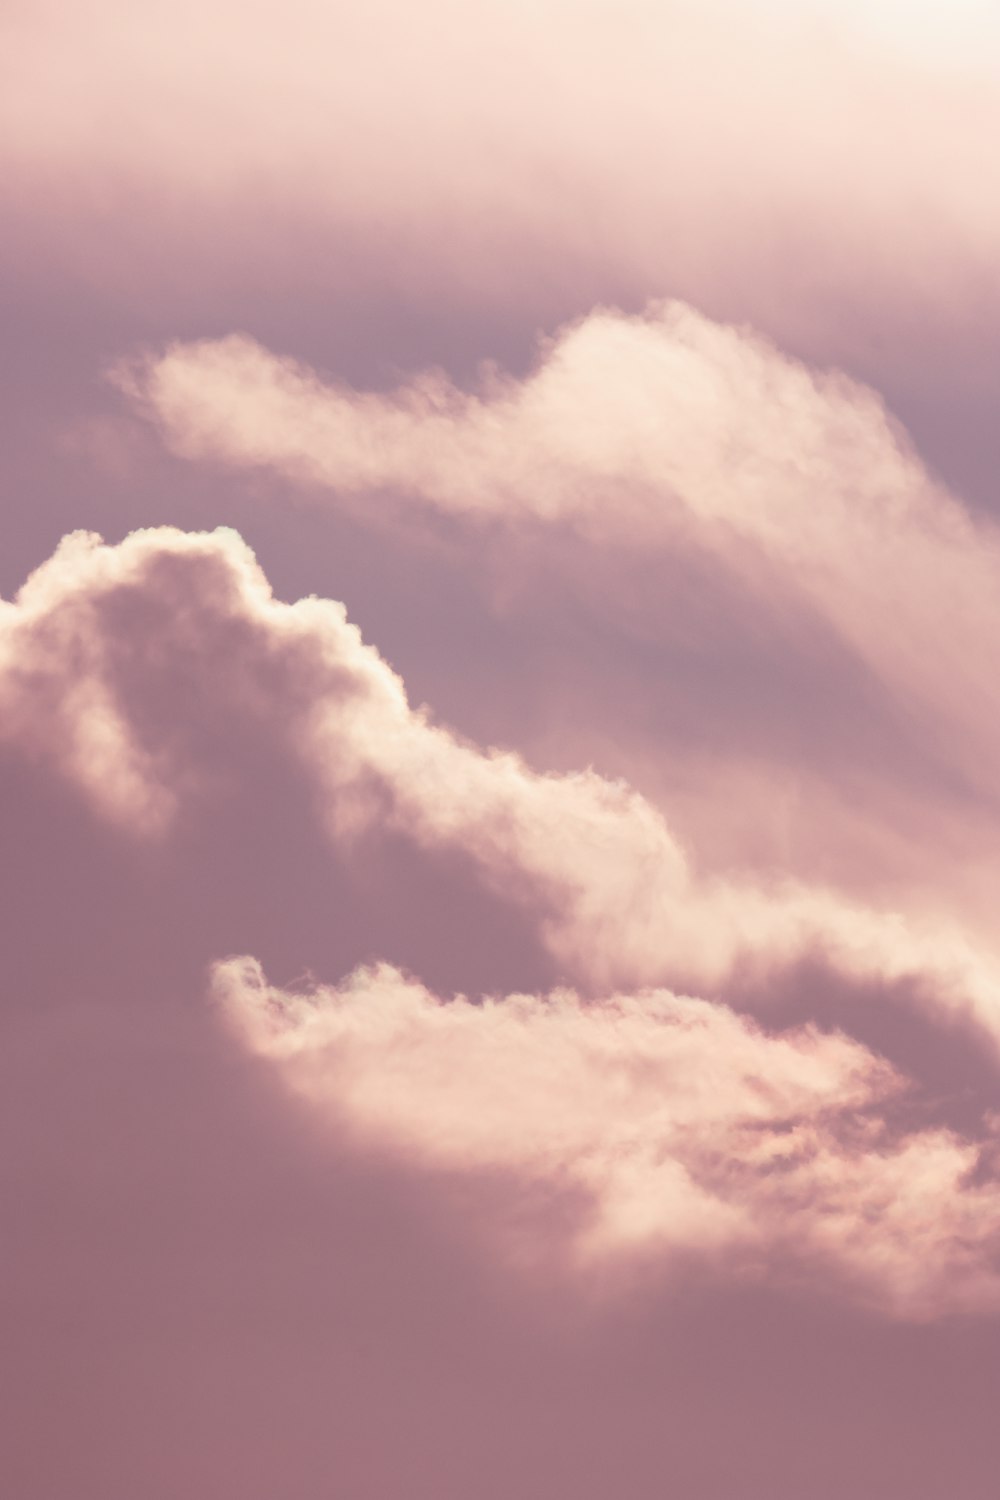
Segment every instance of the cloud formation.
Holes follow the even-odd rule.
[[[991,1177],[976,1182],[979,1149],[946,1130],[892,1131],[883,1114],[904,1083],[887,1063],[856,1043],[809,1027],[770,1037],[723,1006],[659,991],[583,1004],[572,993],[444,1003],[388,965],[359,971],[340,986],[291,995],[268,986],[256,961],[236,958],[215,967],[215,993],[238,1031],[258,1053],[275,1061],[292,1087],[339,1125],[416,1163],[477,1174],[514,1174],[551,1195],[579,1193],[586,1202],[570,1228],[574,1257],[695,1255],[740,1277],[797,1263],[904,1317],[995,1306],[999,1297],[1000,1189]],[[540,1235],[529,1210],[528,1234],[550,1255],[561,1237],[550,1225]]]
[[[480,750],[409,706],[402,683],[333,602],[308,598],[290,606],[275,600],[250,551],[234,533],[186,534],[166,529],[135,534],[114,548],[87,534],[69,538],[4,611],[6,736],[44,749],[98,806],[125,826],[155,833],[178,805],[194,805],[224,770],[211,770],[213,737],[221,720],[255,735],[276,730],[282,753],[303,771],[334,845],[349,850],[368,835],[389,829],[428,851],[452,849],[470,861],[484,887],[522,904],[569,981],[599,986],[662,983],[716,990],[738,973],[767,975],[817,956],[852,980],[916,983],[916,996],[940,1015],[976,1023],[995,1045],[1000,1041],[1000,982],[992,949],[949,922],[919,922],[845,901],[829,891],[789,882],[701,879],[659,812],[631,789],[590,772],[559,776],[534,773],[514,753]]]
[[[0,704],[6,742],[59,768],[104,818],[144,841],[169,846],[177,827],[223,796],[233,743],[266,739],[305,787],[350,880],[364,879],[365,849],[387,837],[403,838],[422,862],[444,851],[460,856],[485,895],[517,905],[571,988],[552,997],[444,1002],[388,964],[361,971],[345,985],[304,998],[269,988],[250,959],[220,965],[215,981],[241,1036],[334,1119],[429,1167],[508,1175],[583,1195],[591,1214],[567,1241],[573,1256],[703,1252],[735,1276],[785,1256],[906,1316],[992,1303],[997,1207],[985,1148],[941,1125],[895,1123],[902,1077],[862,1044],[810,1028],[769,1036],[725,1007],[719,997],[753,991],[765,1014],[770,985],[790,982],[803,962],[821,960],[851,986],[904,984],[933,1023],[974,1025],[995,1050],[1000,1044],[1000,979],[994,952],[953,927],[924,925],[846,901],[820,888],[704,878],[648,801],[594,774],[539,775],[514,754],[480,750],[409,706],[401,682],[330,600],[276,601],[247,546],[234,533],[188,534],[163,528],[109,547],[92,535],[71,536],[0,613]],[[678,989],[692,987],[711,999],[681,999]],[[537,1243],[560,1242],[548,1226]]]
[[[11,0],[0,8],[0,406],[6,421],[0,537],[0,1327],[0,1451],[14,1500],[329,1500],[567,1500],[996,1499],[994,1398],[1000,1379],[1000,985],[997,730],[1000,223],[993,156],[1000,125],[1000,11],[982,0],[443,0]]]

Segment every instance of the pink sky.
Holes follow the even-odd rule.
[[[1000,649],[1000,202],[993,187],[1000,118],[1000,24],[990,4],[834,0],[427,0],[33,4],[0,18],[0,279],[5,317],[0,565],[2,1494],[29,1500],[995,1500],[1000,1339],[1000,735],[994,659]]]

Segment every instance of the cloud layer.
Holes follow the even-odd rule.
[[[566,288],[575,299],[663,294],[669,287],[725,315],[751,316],[789,338],[796,328],[836,341],[838,314],[922,297],[937,318],[963,309],[962,275],[983,277],[998,244],[988,146],[997,115],[989,68],[999,40],[994,19],[972,3],[953,8],[946,33],[925,8],[892,25],[886,7],[760,0],[751,13],[731,0],[650,4],[482,4],[474,10],[437,0],[418,16],[398,0],[382,0],[360,16],[342,5],[149,5],[138,15],[117,0],[93,0],[67,17],[49,4],[15,12],[6,21],[5,158],[11,180],[77,216],[81,237],[63,252],[101,283],[108,272],[93,244],[110,217],[135,245],[145,232],[120,211],[136,192],[195,282],[226,283],[225,221],[235,214],[243,236],[240,277],[287,261],[286,223],[299,256],[313,248],[335,287],[374,275],[395,287],[551,317],[565,314]],[[18,227],[35,232],[22,197],[12,196]],[[858,324],[838,336],[857,350],[865,341]],[[87,188],[99,181],[104,193],[88,203]],[[137,290],[137,270],[120,267]]]
[[[11,0],[0,8],[0,421],[0,1201],[0,1451],[14,1500],[403,1500],[845,1500],[996,1500],[995,1392],[1000,1384],[1000,985],[997,734],[1000,223],[993,156],[1000,125],[1000,21],[983,0],[476,0],[198,0]]]

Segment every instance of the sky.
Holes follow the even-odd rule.
[[[1000,1359],[1000,713],[1000,204],[993,186],[1000,117],[1000,19],[978,0],[370,0],[7,1],[0,9],[0,1035],[0,1438],[6,1494],[29,1500],[814,1500],[995,1500]]]

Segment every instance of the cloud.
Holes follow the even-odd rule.
[[[748,330],[714,323],[681,304],[668,302],[637,318],[598,310],[542,344],[534,370],[521,380],[488,368],[472,391],[431,370],[386,394],[360,393],[241,337],[174,346],[120,368],[116,378],[174,451],[194,460],[272,474],[280,484],[375,527],[397,527],[400,515],[447,515],[497,541],[493,570],[513,608],[535,609],[549,577],[571,578],[587,614],[674,663],[677,639],[701,641],[710,666],[721,663],[730,707],[720,703],[693,759],[699,776],[708,756],[727,755],[735,784],[757,775],[751,758],[772,760],[760,800],[773,808],[804,777],[805,825],[827,807],[811,843],[822,850],[853,841],[847,874],[865,888],[866,869],[887,868],[904,893],[922,866],[927,884],[964,893],[971,869],[996,870],[981,830],[995,825],[998,804],[996,716],[992,712],[991,643],[1000,640],[1000,547],[995,523],[974,517],[927,469],[876,393],[835,371],[810,369]],[[686,681],[683,653],[675,689],[676,718],[714,690]],[[808,747],[781,743],[798,710],[823,725]],[[765,699],[777,695],[776,729],[760,743]],[[659,557],[665,570],[658,590],[637,571]],[[980,906],[991,911],[997,882],[988,875]],[[620,670],[634,673],[635,648]],[[824,765],[823,739],[836,746]]]
[[[0,189],[5,501],[0,538],[0,1010],[0,1309],[6,1489],[19,1500],[242,1499],[552,1497],[994,1500],[997,1250],[998,830],[990,658],[996,651],[994,529],[973,523],[953,495],[993,509],[998,459],[997,8],[977,0],[425,0],[142,0],[10,0],[0,7]],[[110,355],[167,345],[171,358],[131,366],[144,423],[99,376]],[[885,396],[828,373],[831,360]]]
[[[510,521],[570,519],[601,536],[668,537],[673,511],[688,512],[699,524],[738,527],[763,545],[793,551],[819,532],[823,541],[849,503],[875,504],[890,523],[902,505],[916,511],[931,486],[900,430],[891,424],[877,395],[835,372],[814,372],[747,330],[714,323],[682,303],[653,304],[643,318],[597,309],[542,343],[535,369],[521,380],[485,367],[474,391],[460,390],[442,371],[429,370],[393,392],[366,393],[322,381],[307,365],[273,355],[246,336],[171,345],[164,353],[122,364],[113,378],[184,456],[273,469],[305,485],[349,496],[387,490],[466,517],[498,514]],[[809,516],[805,498],[812,487],[819,491]]]
[[[684,306],[669,303],[638,319],[596,312],[543,347],[538,368],[522,382],[487,371],[480,391],[468,394],[434,371],[384,397],[323,384],[306,367],[274,357],[244,337],[173,347],[118,374],[127,392],[180,454],[248,468],[267,467],[334,504],[359,495],[374,512],[410,500],[467,518],[497,517],[508,526],[569,521],[596,543],[670,552],[693,540],[735,576],[756,575],[787,599],[806,601],[909,711],[922,716],[922,729],[968,778],[993,790],[993,718],[980,710],[991,680],[984,655],[972,646],[1000,636],[1000,550],[995,526],[978,522],[926,473],[903,433],[887,416],[876,394],[833,372],[813,372],[746,331],[714,324]]]
[[[811,1028],[769,1036],[722,1006],[661,991],[582,1004],[573,993],[443,1002],[389,965],[360,970],[338,987],[289,994],[270,987],[253,959],[232,959],[215,967],[214,992],[237,1031],[334,1125],[420,1165],[475,1174],[501,1173],[547,1189],[541,1212],[560,1194],[582,1194],[587,1209],[572,1223],[573,1259],[694,1254],[736,1275],[757,1274],[789,1259],[905,1316],[998,1305],[1000,1281],[995,1262],[1000,1233],[1000,1191],[992,1178],[975,1181],[979,1149],[945,1130],[892,1131],[884,1115],[903,1083],[886,1062],[850,1040]],[[553,1229],[541,1237],[529,1213],[528,1233],[552,1254]]]
[[[106,642],[99,628],[88,628],[89,600],[84,596],[74,601],[75,608],[59,611],[61,590],[54,595],[44,588],[27,589],[16,606],[0,601],[0,707],[3,715],[0,742],[12,743],[38,757],[53,760],[90,795],[101,810],[136,831],[160,832],[172,811],[173,798],[151,756],[137,743],[113,696],[107,677]],[[50,581],[71,554],[87,544],[87,539],[76,537],[69,547],[64,545],[49,572]]]
[[[844,900],[825,888],[788,880],[702,877],[658,810],[633,790],[592,773],[537,774],[516,754],[478,748],[410,706],[401,681],[347,620],[342,605],[313,598],[286,605],[275,599],[250,550],[235,533],[189,534],[163,529],[134,534],[116,547],[85,534],[69,538],[2,612],[0,697],[5,737],[53,760],[99,808],[128,830],[164,837],[173,818],[219,794],[230,772],[225,736],[272,742],[309,791],[332,844],[350,864],[371,839],[398,836],[427,857],[449,852],[465,860],[481,889],[519,906],[569,982],[589,988],[661,984],[715,993],[729,985],[759,983],[818,958],[855,983],[909,984],[916,1000],[942,1019],[973,1023],[1000,1045],[1000,977],[992,947],[952,922],[921,920]]]
[[[515,757],[493,759],[407,708],[398,680],[330,602],[280,603],[238,537],[157,531],[111,546],[76,536],[0,611],[5,1039],[0,1054],[0,1174],[15,1207],[3,1239],[6,1397],[17,1495],[71,1494],[95,1500],[215,1495],[234,1478],[249,1500],[321,1495],[335,1471],[352,1493],[467,1498],[518,1493],[662,1496],[664,1477],[699,1500],[731,1496],[735,1464],[800,1497],[823,1449],[830,1498],[865,1489],[872,1466],[934,1500],[945,1470],[976,1496],[980,1460],[943,1444],[940,1414],[986,1434],[983,1393],[994,1390],[991,1132],[942,1130],[942,1089],[909,1089],[870,1049],[810,1027],[771,1037],[717,1004],[664,993],[537,996],[551,981],[502,977],[503,899],[493,892],[492,946],[469,928],[469,894],[488,869],[535,926],[567,921],[567,962],[584,970],[622,937],[611,920],[590,935],[573,916],[573,885],[599,879],[606,844],[621,850],[623,897],[645,898],[656,860],[628,872],[626,850],[658,816],[596,778],[537,778]],[[76,756],[75,718],[98,688],[163,818],[138,821],[116,775]],[[340,976],[367,951],[389,953],[427,985],[379,970],[305,999],[287,980],[305,966]],[[284,989],[267,990],[252,967],[223,968],[232,1010],[205,1003],[204,970],[212,956],[256,951]],[[476,953],[454,988],[509,996],[489,1004],[457,1000],[430,960],[465,941]],[[509,806],[518,797],[541,817],[549,788],[559,812],[545,827],[545,880]],[[690,874],[671,907],[681,938],[696,922],[700,880]],[[444,891],[435,864],[439,837],[468,850]],[[423,950],[397,959],[406,922],[429,930]],[[898,952],[919,966],[919,929],[898,926]],[[388,821],[399,829],[382,863],[369,858]],[[802,983],[799,1014],[816,1016],[816,991]],[[435,780],[415,772],[445,744]],[[380,924],[353,898],[367,884]],[[927,1050],[946,1055],[948,1036],[932,1030]],[[716,1462],[720,1423],[733,1442]],[[706,964],[721,951],[708,927]]]
[[[884,7],[760,0],[751,13],[733,0],[571,4],[566,0],[462,6],[439,0],[416,13],[398,0],[381,0],[360,15],[342,4],[149,4],[139,15],[118,0],[76,6],[71,19],[48,3],[6,17],[5,159],[13,183],[44,181],[49,199],[71,204],[83,232],[60,251],[102,280],[108,271],[93,253],[93,224],[111,216],[131,238],[143,231],[118,213],[135,191],[186,260],[197,232],[199,273],[225,282],[225,220],[241,222],[240,250],[259,263],[283,257],[281,223],[307,230],[289,235],[296,256],[317,236],[338,265],[370,255],[396,285],[433,284],[517,305],[534,280],[551,303],[568,279],[593,300],[633,286],[641,297],[678,287],[694,299],[753,299],[740,313],[795,321],[804,301],[849,304],[875,282],[890,300],[905,291],[950,306],[960,287],[935,283],[942,264],[987,265],[999,232],[988,184],[994,20],[969,11],[949,18],[946,49],[926,16],[887,26]],[[517,250],[529,274],[513,272]],[[758,274],[739,276],[748,259]]]

